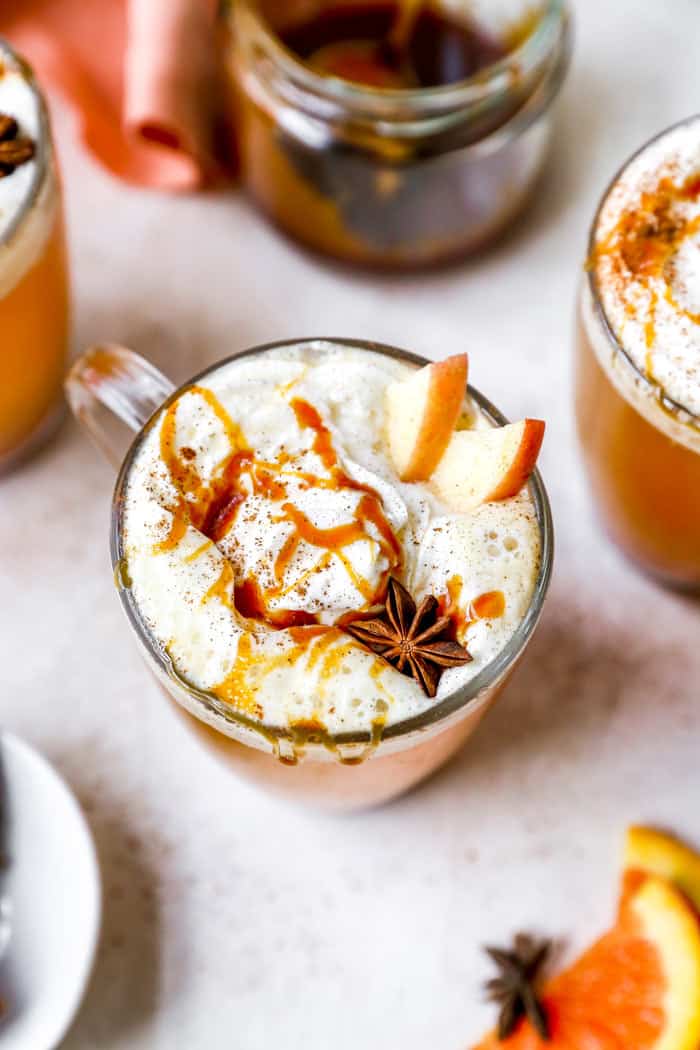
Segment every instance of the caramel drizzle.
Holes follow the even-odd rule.
[[[357,643],[352,640],[346,640],[344,643],[336,645],[328,651],[321,661],[320,673],[319,675],[321,683],[327,682],[331,679],[334,679],[339,672],[347,656],[357,648]]]
[[[644,332],[646,348],[645,371],[649,379],[654,381],[653,366],[653,348],[656,341],[659,292],[653,281],[663,282],[663,299],[680,315],[700,325],[700,315],[684,308],[675,299],[668,276],[668,266],[682,243],[700,230],[700,215],[686,220],[678,215],[677,206],[680,202],[697,200],[700,196],[700,176],[693,174],[678,186],[670,177],[662,178],[654,191],[643,191],[638,204],[622,212],[614,227],[600,243],[596,245],[587,264],[588,269],[595,271],[602,257],[610,260],[612,277],[629,318],[635,318],[638,306],[625,295],[630,275],[645,288],[649,297]]]
[[[504,616],[506,605],[505,596],[502,591],[496,590],[485,592],[472,599],[466,609],[462,609],[460,603],[463,587],[463,579],[458,575],[454,575],[448,580],[446,585],[447,591],[440,601],[441,614],[451,616],[459,637],[463,637],[468,629],[481,619],[496,619]]]
[[[687,309],[677,302],[673,296],[670,284],[666,284],[664,291],[664,297],[671,307],[686,318],[696,324],[700,324],[700,312],[694,312]]]
[[[233,568],[230,562],[224,560],[219,577],[211,586],[203,597],[202,602],[204,604],[213,598],[217,598],[228,608],[233,610],[234,573]]]
[[[216,696],[242,713],[261,720],[263,716],[263,710],[256,698],[255,689],[248,683],[248,674],[256,664],[256,657],[253,651],[253,639],[252,635],[244,633],[239,638],[236,656],[232,667],[228,675],[212,691]]]
[[[374,662],[370,669],[369,673],[377,688],[384,694],[388,696],[390,695],[381,680],[382,675],[387,671],[391,669],[391,665],[383,659],[379,658],[375,658]]]
[[[264,679],[280,667],[288,668],[306,656],[306,667],[309,671],[320,664],[318,676],[321,692],[325,692],[325,686],[336,676],[348,655],[357,648],[356,643],[348,638],[340,628],[317,625],[295,626],[288,629],[295,643],[294,647],[273,656],[268,656],[262,661],[254,646],[254,635],[246,632],[240,636],[237,654],[231,669],[222,682],[212,688],[211,693],[242,712],[260,720],[264,711],[256,698],[257,692]],[[376,659],[370,674],[376,679],[383,669],[383,661]],[[325,730],[325,725],[314,715],[315,729]],[[300,728],[310,720],[293,722],[293,727]]]
[[[300,429],[310,429],[314,431],[315,435],[312,447],[319,457],[327,470],[332,471],[337,467],[337,455],[334,448],[330,431],[324,424],[318,411],[307,401],[294,397],[289,403],[295,415]]]
[[[355,513],[356,521],[335,530],[316,530],[307,520],[302,523],[300,517],[295,523],[303,538],[314,536],[308,542],[336,551],[367,535],[366,525],[371,523],[379,534],[380,547],[392,568],[398,567],[402,559],[402,547],[383,511],[381,497],[372,487],[358,482],[341,469],[330,431],[325,425],[315,407],[300,398],[293,398],[290,404],[301,429],[312,429],[315,434],[312,447],[330,474],[330,486],[336,488],[347,488],[363,493]],[[381,601],[386,588],[386,578],[375,595],[371,596],[373,602]],[[357,587],[366,599],[370,600],[361,587]]]
[[[327,649],[335,642],[346,636],[336,628],[327,628],[325,635],[320,636],[313,646],[308,658],[307,667],[310,671],[314,668]]]
[[[209,484],[203,482],[196,468],[196,454],[188,449],[178,448],[176,438],[178,401],[172,403],[166,411],[160,432],[160,451],[171,480],[179,495],[168,535],[154,548],[160,552],[173,549],[180,542],[190,523],[215,543],[224,537],[233,524],[239,507],[249,493],[240,485],[243,472],[250,480],[253,493],[275,500],[283,499],[286,494],[284,476],[294,476],[306,485],[333,488],[347,487],[362,492],[354,521],[332,529],[319,529],[290,502],[283,503],[281,520],[289,521],[294,527],[278,555],[274,567],[276,585],[265,594],[254,593],[254,584],[247,580],[241,598],[252,616],[269,620],[275,627],[283,626],[286,617],[289,626],[307,621],[308,614],[271,615],[265,612],[266,603],[283,595],[284,575],[302,540],[338,557],[368,606],[381,600],[389,572],[385,572],[379,587],[375,590],[354,569],[343,548],[368,536],[367,525],[372,524],[379,535],[379,545],[392,570],[401,562],[401,546],[383,512],[379,495],[370,487],[357,482],[340,469],[330,430],[324,424],[317,410],[306,401],[295,397],[290,403],[300,428],[314,431],[312,447],[331,477],[318,478],[308,472],[289,470],[290,457],[283,453],[277,463],[255,460],[241,429],[231,418],[212,392],[204,387],[192,386],[187,393],[201,397],[209,406],[223,427],[231,449]],[[325,555],[313,571],[324,569],[329,562]]]
[[[178,503],[177,508],[171,510],[172,517],[169,529],[165,538],[154,545],[154,553],[164,553],[173,549],[177,546],[186,533],[188,525],[186,514],[186,509],[183,503]]]
[[[353,521],[328,529],[319,528],[298,508],[290,502],[283,503],[280,516],[274,520],[290,522],[294,527],[277,555],[273,569],[276,584],[262,595],[254,581],[246,581],[241,598],[254,615],[259,616],[269,601],[283,597],[291,588],[284,589],[285,574],[303,541],[325,552],[323,556],[294,586],[328,566],[333,555],[339,560],[368,607],[381,601],[390,571],[401,562],[401,546],[382,510],[381,498],[372,488],[356,481],[340,468],[330,429],[326,427],[314,405],[296,397],[289,403],[302,430],[311,429],[314,433],[312,447],[330,476],[321,478],[304,471],[289,469],[290,457],[282,454],[278,463],[263,461],[256,464],[256,478],[263,472],[268,479],[274,478],[274,499],[286,494],[282,479],[293,476],[305,486],[333,489],[348,488],[362,492]],[[390,567],[384,574],[376,589],[355,570],[345,550],[352,543],[369,538],[367,524],[373,525],[379,535],[378,543]],[[268,612],[262,615],[278,627],[287,621],[291,626],[316,621],[312,614],[293,612]]]
[[[199,386],[191,386],[186,393],[202,398],[222,425],[231,450],[219,465],[211,482],[207,484],[202,480],[194,462],[196,457],[191,449],[177,447],[177,414],[179,399],[173,402],[165,412],[160,431],[160,455],[178,495],[176,506],[171,508],[172,519],[168,535],[154,547],[157,553],[174,549],[185,534],[190,523],[214,542],[222,533],[221,529],[228,523],[242,497],[233,481],[239,477],[243,466],[252,458],[241,429],[230,417],[213,393],[207,389]]]
[[[214,546],[213,540],[208,539],[183,559],[187,563],[195,562],[203,554]]]
[[[230,447],[207,484],[198,473],[195,450],[177,445],[177,400],[165,411],[160,432],[160,454],[177,495],[167,536],[153,547],[158,553],[175,548],[191,525],[208,538],[186,557],[192,562],[227,534],[243,501],[252,493],[280,501],[286,496],[285,478],[293,477],[307,487],[337,489],[345,487],[361,492],[353,521],[331,529],[320,529],[290,501],[282,503],[280,521],[289,521],[294,528],[277,555],[273,569],[275,586],[263,592],[255,579],[236,580],[232,564],[226,559],[219,575],[201,600],[205,603],[217,599],[236,616],[261,621],[274,628],[288,630],[295,645],[277,656],[259,659],[253,630],[241,634],[236,657],[227,677],[211,691],[223,701],[256,718],[263,717],[255,685],[278,667],[291,665],[306,654],[309,671],[320,663],[320,680],[330,680],[349,652],[357,647],[339,628],[320,625],[315,614],[294,610],[269,610],[270,600],[284,596],[285,574],[302,541],[323,550],[322,556],[306,576],[324,570],[334,556],[339,559],[369,608],[382,600],[389,574],[401,563],[402,548],[383,511],[381,498],[375,490],[354,480],[341,469],[330,431],[324,424],[317,410],[310,403],[294,397],[290,404],[301,429],[313,431],[312,450],[317,454],[329,476],[321,477],[295,469],[292,458],[283,451],[276,462],[256,460],[239,425],[232,420],[211,390],[193,385],[185,394],[202,398],[221,424]],[[345,549],[359,540],[368,538],[377,543],[390,565],[376,589],[353,568]],[[368,524],[375,528],[377,537],[368,534]],[[247,488],[241,482],[245,473]]]

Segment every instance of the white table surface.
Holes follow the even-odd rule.
[[[106,906],[102,946],[87,1000],[62,1050],[457,1050],[478,1036],[493,1014],[481,1001],[480,982],[489,972],[479,945],[504,941],[520,927],[565,937],[571,954],[603,927],[612,913],[620,839],[628,821],[659,821],[700,841],[700,605],[660,589],[630,568],[603,538],[591,513],[575,445],[570,400],[573,301],[590,217],[603,185],[625,156],[653,133],[698,108],[700,9],[697,0],[579,0],[575,62],[563,93],[552,160],[534,208],[498,248],[480,259],[434,275],[396,279],[339,272],[301,254],[264,225],[239,194],[178,198],[127,189],[97,169],[76,145],[64,115],[59,119],[75,276],[77,346],[108,338],[133,346],[179,380],[232,351],[278,337],[331,334],[379,339],[434,356],[469,350],[473,379],[509,416],[541,415],[549,422],[542,462],[559,532],[556,572],[543,622],[518,676],[471,743],[449,767],[405,799],[372,813],[341,819],[301,811],[241,783],[192,742],[143,669],[117,601],[106,552],[111,473],[71,422],[46,452],[0,484],[0,715],[2,723],[44,750],[74,786],[95,832],[102,866]]]

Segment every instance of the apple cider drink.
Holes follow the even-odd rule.
[[[0,43],[0,329],[3,334],[0,346],[0,472],[47,437],[62,412],[62,385],[68,350],[68,284],[60,190],[57,178],[45,106],[28,67],[8,48]]]
[[[161,677],[191,725],[234,764],[263,781],[328,801],[375,802],[404,790],[450,755],[482,716],[483,704],[408,753],[378,754],[348,781],[348,768],[369,757],[385,735],[435,712],[501,661],[532,606],[542,575],[542,523],[528,482],[542,441],[543,423],[533,419],[499,427],[467,389],[467,360],[464,354],[420,369],[408,361],[344,344],[314,341],[268,348],[225,362],[176,394],[143,432],[123,473],[119,504],[118,570],[142,636],[161,651],[170,673]],[[508,667],[485,698],[492,700],[507,677]],[[312,750],[316,761],[300,762]]]
[[[694,118],[668,130],[646,146],[624,167],[606,194],[594,222],[591,237],[589,271],[582,285],[578,315],[577,420],[590,484],[606,528],[622,549],[645,569],[672,584],[700,588],[700,118]]]

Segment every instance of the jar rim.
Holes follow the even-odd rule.
[[[414,107],[425,115],[467,108],[507,92],[515,81],[527,81],[537,70],[542,68],[566,39],[570,14],[567,0],[546,0],[535,27],[520,44],[501,59],[467,78],[454,83],[416,88],[386,88],[363,85],[317,72],[287,48],[259,12],[256,0],[239,0],[223,10],[223,18],[232,22],[244,19],[273,56],[279,67],[302,88],[315,95],[349,108],[359,108],[378,117],[395,114],[397,106]]]
[[[668,395],[664,386],[641,369],[615,333],[605,310],[599,286],[597,268],[587,265],[585,277],[590,291],[595,315],[614,354],[624,362],[636,382],[642,384],[656,400],[663,411],[677,418],[683,424],[695,431],[700,431],[700,417],[685,406]],[[602,212],[611,194],[629,167],[655,143],[676,130],[700,121],[700,111],[667,126],[649,138],[622,162],[606,185],[597,205],[589,231],[587,249],[587,260],[594,258],[598,229]]]
[[[490,689],[503,680],[525,650],[539,621],[551,578],[554,555],[554,528],[548,496],[539,471],[535,469],[528,484],[535,508],[541,539],[540,561],[530,601],[522,619],[502,649],[466,684],[455,689],[420,714],[399,721],[384,728],[381,740],[401,738],[448,720],[464,709],[477,710],[487,701]],[[117,573],[125,558],[123,523],[126,487],[132,465],[144,439],[163,410],[189,387],[224,365],[238,359],[287,347],[323,343],[371,351],[421,367],[431,362],[422,356],[394,346],[357,339],[337,337],[302,337],[258,345],[215,362],[180,386],[156,411],[136,436],[123,462],[116,481],[112,506],[110,548],[113,570]],[[263,735],[284,738],[288,731],[286,727],[260,726],[243,714],[226,710],[228,706],[208,692],[195,687],[178,673],[168,655],[147,628],[128,584],[119,588],[119,596],[128,619],[146,652],[166,679],[176,681],[194,703],[200,705],[217,719],[236,722]],[[504,426],[509,420],[482,394],[469,384],[468,393],[495,424]],[[333,744],[341,745],[367,744],[368,732],[332,733]]]
[[[43,185],[49,162],[50,141],[50,128],[48,110],[45,98],[38,84],[32,68],[29,64],[12,46],[6,38],[0,36],[0,58],[8,63],[12,69],[22,74],[37,102],[39,117],[39,133],[36,145],[36,162],[34,175],[25,198],[15,216],[0,238],[0,248],[10,243],[29,212],[36,202]]]

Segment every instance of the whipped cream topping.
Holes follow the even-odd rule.
[[[653,404],[641,405],[641,411],[654,416],[655,425],[673,430],[676,439],[695,445],[699,437],[686,425],[685,415],[700,417],[700,118],[695,118],[667,131],[637,154],[624,169],[601,206],[594,238],[592,263],[603,311],[615,336],[640,373],[652,386],[648,390],[636,384],[636,400],[657,401],[660,395],[681,408],[678,419]],[[609,365],[612,352],[599,337],[594,343],[604,364]],[[615,379],[623,382],[618,368]]]
[[[18,125],[18,133],[31,139],[36,145],[35,157],[0,178],[0,296],[6,295],[14,286],[39,256],[49,234],[55,217],[58,199],[58,191],[52,164],[49,163],[40,188],[36,183],[39,176],[40,142],[43,134],[41,102],[35,86],[27,69],[0,42],[0,113],[14,117]],[[15,229],[17,218],[25,212],[22,223]]]
[[[388,383],[410,374],[412,366],[369,351],[318,341],[246,356],[220,366],[180,395],[149,428],[132,463],[126,487],[123,520],[126,567],[134,600],[148,632],[168,654],[181,678],[268,727],[315,723],[332,733],[368,730],[378,721],[386,725],[420,713],[436,701],[425,696],[418,684],[357,643],[342,628],[343,620],[370,609],[382,595],[390,573],[403,580],[418,601],[428,592],[440,598],[474,662],[445,672],[439,684],[438,701],[479,673],[504,648],[530,605],[540,562],[540,531],[529,492],[502,503],[484,505],[468,516],[451,513],[424,483],[402,484],[392,467],[385,438],[384,396]],[[491,425],[471,402],[464,407],[471,426]]]

